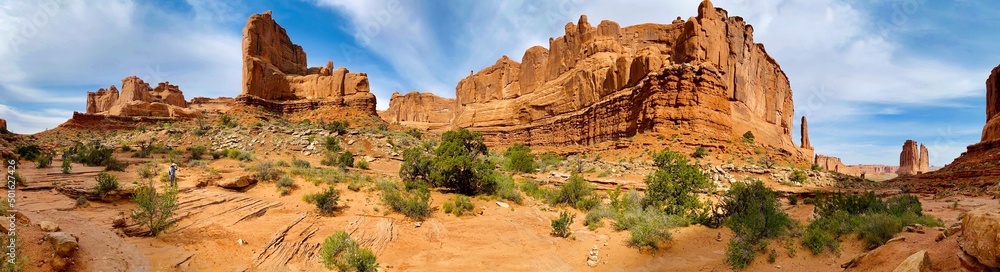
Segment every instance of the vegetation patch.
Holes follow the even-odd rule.
[[[369,249],[361,246],[355,241],[344,231],[338,231],[324,240],[320,252],[320,256],[326,269],[336,269],[340,271],[356,271],[360,272],[377,271],[379,267],[374,253]]]
[[[854,234],[870,249],[884,244],[907,225],[918,224],[934,227],[943,225],[940,220],[923,214],[920,201],[916,196],[904,194],[883,199],[876,196],[874,192],[869,191],[864,193],[856,194],[838,193],[818,196],[815,201],[817,218],[809,222],[803,236],[803,244],[815,254],[819,254],[825,251],[839,253],[839,239],[848,234]]]

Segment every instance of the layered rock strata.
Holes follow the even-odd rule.
[[[378,112],[381,118],[389,122],[418,122],[436,124],[449,124],[454,115],[456,103],[454,99],[443,98],[430,93],[410,92],[404,95],[394,91],[392,95],[388,110]]]
[[[306,55],[301,46],[292,43],[284,28],[275,22],[269,12],[250,16],[243,30],[242,52],[243,56],[242,93],[235,99],[240,103],[253,106],[260,106],[272,111],[288,113],[326,106],[341,107],[352,107],[375,116],[376,98],[371,94],[367,75],[363,73],[353,73],[344,68],[334,68],[332,60],[323,67],[307,67]]]
[[[172,85],[167,82],[159,83],[155,89],[141,79],[135,76],[130,76],[122,79],[121,92],[113,85],[106,89],[102,88],[95,92],[87,92],[86,114],[128,117],[176,117],[189,118],[201,116],[198,112],[188,108],[188,104],[178,86]]]

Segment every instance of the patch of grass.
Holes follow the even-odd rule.
[[[552,168],[558,167],[559,163],[560,165],[565,158],[561,156],[548,152],[550,153],[543,153],[538,156],[538,168],[542,170],[542,171],[546,171]]]
[[[563,184],[557,192],[553,194],[549,201],[552,205],[565,204],[575,207],[581,210],[588,210],[596,206],[598,198],[594,192],[594,186],[585,180],[582,176],[576,175],[572,175],[569,179],[567,183]]]
[[[291,177],[287,176],[283,176],[276,182],[276,186],[279,191],[282,195],[286,195],[290,194],[291,190],[295,188],[296,186],[293,179]]]
[[[603,225],[603,219],[608,218],[613,218],[615,214],[614,210],[607,206],[599,206],[598,208],[592,209],[586,213],[585,218],[584,225],[588,227],[591,231],[595,230]]]
[[[397,184],[387,180],[384,180],[377,183],[377,187],[382,191],[383,195],[382,199],[384,203],[390,207],[392,211],[399,213],[416,220],[422,220],[430,216],[432,210],[430,206],[430,194],[426,187],[405,191],[400,189]]]
[[[274,164],[279,167],[290,167],[290,164],[286,161],[282,159],[277,161]]]
[[[357,160],[355,163],[354,167],[359,169],[363,169],[366,170],[370,169],[369,163],[365,160]]]
[[[575,217],[576,216],[566,211],[562,211],[557,219],[551,220],[552,234],[553,236],[565,238],[569,237],[571,233],[569,229],[573,222]]]
[[[378,270],[379,265],[373,252],[367,248],[362,247],[356,242],[344,231],[339,231],[325,239],[320,250],[320,256],[326,269],[336,269],[340,271],[344,271],[373,272]]]
[[[703,147],[700,146],[695,149],[695,150],[691,155],[692,158],[700,159],[709,155],[708,151]]]
[[[292,162],[291,163],[292,167],[297,168],[302,168],[306,169],[311,168],[311,164],[307,161],[301,159],[293,158]]]
[[[471,200],[468,196],[461,195],[457,195],[452,201],[448,201],[443,204],[443,209],[445,213],[450,213],[456,216],[461,216],[464,214],[473,212],[474,206]]]
[[[514,181],[512,177],[508,175],[499,173],[495,173],[494,178],[496,181],[496,190],[494,194],[498,197],[519,204],[523,204],[523,198],[522,193],[518,191]]]
[[[303,195],[303,200],[308,203],[313,204],[319,209],[322,214],[327,215],[333,215],[338,209],[337,203],[340,198],[339,191],[335,187],[331,186],[326,189],[320,192],[309,194]]]

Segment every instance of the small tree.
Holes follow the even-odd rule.
[[[569,229],[572,224],[574,220],[575,216],[566,211],[562,211],[557,219],[551,220],[551,225],[553,230],[552,234],[555,236],[564,238],[569,237],[571,233]]]
[[[530,173],[534,172],[538,165],[534,157],[531,153],[530,147],[524,145],[519,143],[517,143],[507,148],[503,155],[507,158],[505,168],[512,171],[524,173]]]
[[[442,136],[442,141],[435,151],[435,156],[432,160],[431,165],[430,180],[433,185],[446,187],[467,195],[476,195],[484,193],[491,193],[495,188],[495,182],[492,178],[493,167],[481,157],[488,152],[483,140],[482,134],[464,129],[460,130],[445,132]]]
[[[662,208],[669,214],[688,216],[694,211],[703,207],[703,203],[700,202],[695,194],[696,191],[708,189],[712,187],[707,175],[703,173],[697,165],[690,164],[686,158],[679,153],[664,149],[664,151],[653,153],[654,163],[658,170],[646,177],[647,188],[646,195],[647,205],[652,205]]]
[[[177,206],[177,191],[173,188],[167,188],[164,193],[158,193],[154,187],[144,185],[137,188],[132,200],[137,203],[137,208],[133,212],[131,217],[140,224],[148,227],[152,236],[156,236],[175,222],[171,218]]]
[[[63,175],[64,174],[70,174],[72,169],[71,161],[68,157],[67,159],[64,159],[61,165]]]
[[[101,198],[104,198],[109,192],[117,190],[119,188],[119,184],[116,177],[109,174],[105,172],[101,172],[95,179],[97,183],[95,189]]]
[[[747,131],[742,135],[744,142],[753,144],[755,140],[754,134],[750,131]]]

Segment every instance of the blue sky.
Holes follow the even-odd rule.
[[[85,92],[119,83],[125,76],[136,75],[151,83],[166,81],[179,85],[187,97],[237,96],[240,92],[241,31],[249,15],[269,10],[297,44],[304,46],[311,67],[323,65],[328,59],[355,72],[367,72],[382,110],[393,91],[427,91],[453,98],[455,84],[470,72],[491,65],[504,54],[518,61],[529,46],[547,44],[548,38],[563,35],[563,25],[586,13],[593,25],[606,18],[626,26],[645,22],[668,23],[676,17],[694,17],[699,0],[590,2],[581,0],[527,1],[268,0],[264,1],[152,0],[5,0],[0,3],[0,118],[7,118],[11,131],[32,134],[66,121],[74,111],[85,111]],[[755,41],[763,44],[791,79],[797,116],[808,116],[811,139],[819,154],[839,156],[848,164],[867,163],[897,164],[900,147],[907,138],[929,145],[932,165],[945,165],[980,138],[984,117],[985,80],[991,68],[1000,63],[1000,37],[993,32],[1000,27],[1000,6],[988,0],[931,1],[927,0],[719,0],[714,3],[754,25]]]

